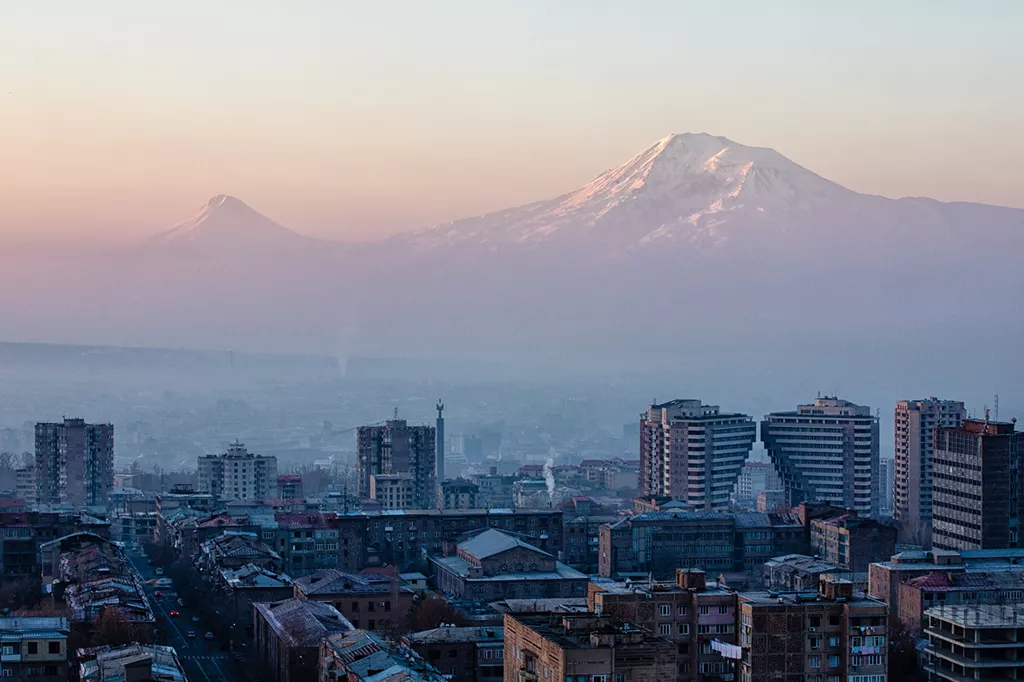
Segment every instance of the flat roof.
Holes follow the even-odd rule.
[[[1013,604],[990,604],[948,605],[933,607],[925,611],[924,615],[965,627],[984,628],[997,628],[1014,629],[1024,627],[1024,604],[1017,603]]]

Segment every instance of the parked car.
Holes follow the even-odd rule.
[[[184,606],[184,601],[182,598],[178,598],[177,600],[177,604],[180,606]]]
[[[196,638],[196,634],[195,632],[190,630],[186,633],[187,638],[192,639]]]
[[[164,595],[162,591],[158,590],[157,589],[154,593],[154,596],[158,598],[162,598]]]
[[[200,621],[200,617],[198,616],[193,616],[192,618],[192,622],[195,623],[201,622]]]
[[[155,569],[155,575],[160,576],[164,575],[164,569],[161,567],[159,567]]]
[[[210,641],[215,639],[215,638],[212,632],[206,632],[204,636],[204,639]]]
[[[172,617],[176,617],[180,616],[180,612],[176,610],[173,610],[168,613]]]

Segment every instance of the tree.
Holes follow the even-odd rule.
[[[92,639],[93,646],[107,645],[119,646],[133,642],[146,642],[149,638],[143,628],[131,622],[117,609],[105,609],[97,622]]]
[[[443,624],[464,625],[466,620],[462,613],[446,601],[440,593],[431,593],[414,605],[410,610],[407,621],[407,632],[416,632],[438,628]]]
[[[916,646],[917,640],[914,636],[899,620],[895,620],[889,627],[888,679],[912,682],[923,682],[927,679],[919,666],[918,653]]]

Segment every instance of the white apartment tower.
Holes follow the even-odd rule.
[[[749,416],[741,414],[721,414],[719,406],[703,405],[700,400],[677,399],[663,404],[652,404],[640,417],[641,486],[644,495],[664,495],[685,502],[699,510],[725,509],[730,505],[732,492],[756,438],[756,425]]]
[[[958,428],[962,426],[967,413],[962,401],[944,400],[932,397],[925,400],[903,400],[896,403],[895,414],[893,516],[898,523],[901,539],[905,542],[929,546],[931,541],[933,498],[933,461],[935,428]]]
[[[199,492],[212,494],[219,501],[272,499],[276,496],[277,482],[277,462],[274,456],[255,455],[247,450],[244,445],[237,441],[229,446],[225,454],[199,456],[198,461]]]
[[[761,438],[780,477],[787,497],[786,504],[794,506],[802,502],[823,502],[855,510],[862,514],[878,517],[879,443],[878,421],[871,413],[871,408],[833,397],[816,398],[812,404],[799,405],[796,411],[771,413],[761,423]]]

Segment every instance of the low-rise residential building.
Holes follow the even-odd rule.
[[[613,514],[584,514],[564,517],[563,532],[565,540],[565,549],[562,555],[565,563],[576,569],[589,574],[597,573],[598,569],[600,552],[600,529],[605,524],[614,523],[620,518]]]
[[[373,632],[361,630],[331,635],[320,639],[317,678],[307,678],[321,682],[450,682],[447,678],[409,647],[384,638]]]
[[[212,575],[223,569],[236,569],[251,564],[276,572],[281,571],[283,564],[281,556],[253,533],[228,530],[202,543],[193,563],[202,571]]]
[[[68,620],[63,617],[0,617],[0,642],[2,649],[0,660],[0,677],[14,681],[51,682],[63,682],[69,678],[67,641],[70,631]]]
[[[303,498],[303,489],[302,476],[298,474],[279,474],[277,480],[277,497],[283,500],[293,500]]]
[[[0,513],[0,528],[4,529],[0,537],[0,574],[6,579],[21,577],[38,577],[41,571],[40,558],[40,549],[42,545],[54,539],[84,530],[102,538],[110,538],[110,523],[83,513],[33,512],[8,512]]]
[[[356,629],[385,630],[403,626],[413,602],[414,590],[400,585],[396,578],[382,574],[370,573],[352,574],[333,569],[328,569],[295,579],[293,591],[295,597],[319,601],[331,604],[349,620]]]
[[[293,585],[289,576],[252,564],[248,564],[238,569],[222,569],[214,574],[214,586],[216,598],[223,604],[222,609],[226,621],[234,624],[238,631],[233,639],[252,638],[252,612],[253,604],[279,601],[292,597]]]
[[[819,556],[825,561],[834,563],[844,570],[859,572],[866,572],[871,563],[886,559],[895,553],[897,530],[895,526],[867,518],[860,518],[855,512],[836,517],[810,520],[810,540],[812,553]]]
[[[960,552],[948,550],[914,550],[902,552],[891,557],[889,561],[876,562],[869,565],[868,582],[868,593],[873,597],[889,603],[891,617],[895,620],[900,615],[900,585],[909,580],[937,572],[953,575],[968,572],[975,573],[980,572],[999,573],[1016,571],[1024,567],[1024,548],[1009,548],[1001,550],[965,550]]]
[[[725,513],[710,511],[659,511],[639,514],[602,526],[600,532],[599,574],[603,577],[637,576],[652,573],[656,579],[672,579],[677,568],[695,568],[714,574],[725,572],[743,572],[759,579],[764,562],[774,556],[791,553],[808,553],[803,526],[795,514]]]
[[[434,568],[434,577],[439,589],[461,599],[477,601],[491,601],[504,597],[539,597],[584,596],[586,592],[587,576],[556,560],[554,556],[512,535],[490,528],[457,545],[455,556],[431,557]]]
[[[721,589],[714,583],[708,584],[703,571],[679,569],[674,582],[616,582],[606,579],[591,581],[588,592],[588,609],[596,614],[613,616],[619,621],[630,623],[675,643],[677,652],[675,680],[708,680],[713,676],[727,676],[733,673],[732,665],[709,645],[714,640],[732,645],[736,644],[737,597],[735,592]]]
[[[140,577],[117,544],[90,533],[75,533],[44,544],[40,549],[44,559],[42,579],[55,601],[61,599],[66,603],[71,627],[79,634],[89,636],[100,626],[103,619],[116,618],[122,628],[126,628],[134,641],[147,642],[152,640],[155,618]]]
[[[478,485],[466,479],[458,478],[444,481],[441,485],[443,508],[453,510],[479,509],[479,494],[480,490]]]
[[[274,682],[303,682],[317,678],[318,673],[318,659],[320,643],[324,638],[354,630],[350,622],[330,604],[302,599],[293,598],[275,602],[253,604],[254,653],[267,677]]]
[[[78,679],[82,682],[189,682],[181,662],[174,647],[148,644],[131,644],[122,646],[101,646],[78,650],[79,672]]]
[[[111,529],[111,539],[121,542],[130,547],[139,546],[153,541],[156,535],[157,511],[132,512],[123,511],[111,513],[109,517]]]
[[[479,486],[478,501],[481,508],[494,509],[504,509],[513,507],[513,487],[518,477],[511,474],[498,474],[497,469],[492,467],[490,474],[474,477],[474,482]]]
[[[765,589],[775,591],[798,592],[817,590],[822,576],[840,573],[841,569],[838,565],[824,561],[816,557],[798,554],[791,554],[772,558],[764,564],[762,572],[762,581]]]
[[[426,661],[453,682],[502,682],[504,667],[504,631],[502,627],[466,627],[445,626],[434,629],[408,634],[403,637],[402,643],[415,651]]]
[[[888,609],[885,603],[853,590],[852,583],[846,580],[823,578],[817,592],[747,592],[739,594],[739,647],[737,664],[740,678],[748,682],[772,682],[776,680],[841,680],[849,682],[885,682],[887,673],[888,643],[887,635]]]
[[[506,614],[504,618],[505,659],[504,682],[537,681],[566,681],[664,682],[676,678],[677,646],[668,639],[651,634],[636,625],[618,622],[611,616],[586,613],[564,613],[560,614]]]
[[[913,633],[919,632],[925,624],[924,614],[929,608],[965,604],[1010,604],[1024,601],[1024,566],[1013,566],[1012,570],[996,572],[985,571],[967,572],[934,572],[905,581],[899,585],[898,610],[895,614],[906,629]]]
[[[1008,604],[969,604],[933,607],[925,612],[927,646],[923,649],[923,667],[930,681],[963,682],[967,680],[1019,680],[1022,664],[1020,653],[1021,643],[1024,639],[1024,604],[1018,603]]]

